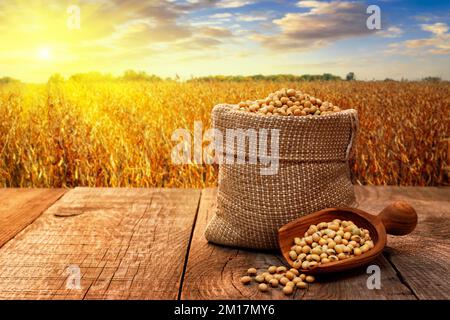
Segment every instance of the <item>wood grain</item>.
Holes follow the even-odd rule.
[[[385,250],[385,255],[399,274],[402,280],[414,293],[420,299],[450,299],[450,188],[426,187],[428,188],[412,187],[366,187],[356,187],[357,197],[360,203],[360,208],[373,213],[379,212],[386,204],[396,200],[405,200],[414,207],[418,215],[418,222],[415,230],[409,235],[400,237],[388,236],[387,248]]]
[[[63,195],[67,191],[64,189],[4,189],[0,189],[0,248],[22,230],[37,218],[51,205]]]
[[[200,197],[200,190],[160,189],[92,189],[82,188],[71,190],[41,215],[46,208],[63,194],[65,190],[23,189],[0,189],[0,196],[0,260],[0,299],[176,299],[179,294],[182,299],[441,299],[450,299],[450,267],[450,188],[386,187],[357,186],[356,191],[360,209],[375,214],[394,200],[406,200],[417,210],[419,221],[413,234],[402,237],[389,236],[385,253],[374,262],[381,267],[381,290],[367,290],[366,283],[368,277],[365,268],[339,274],[318,276],[318,282],[288,298],[278,291],[272,290],[266,294],[259,293],[254,286],[247,287],[240,284],[239,279],[248,267],[267,268],[270,264],[280,265],[283,259],[276,253],[237,249],[208,244],[203,235],[207,223],[211,217],[216,189],[203,190],[187,264],[185,259]],[[81,274],[81,290],[66,289],[68,265],[79,265]],[[187,268],[183,280],[183,267]]]
[[[280,290],[271,290],[267,293],[257,292],[255,284],[244,286],[238,281],[250,266],[261,270],[266,268],[270,265],[280,265],[284,263],[282,257],[275,253],[229,248],[208,243],[204,236],[204,231],[213,214],[213,206],[217,190],[209,189],[203,191],[195,229],[192,240],[182,290],[181,299],[416,299],[407,287],[401,283],[390,263],[382,255],[373,262],[381,268],[381,276],[382,290],[368,290],[366,284],[368,276],[362,268],[343,274],[329,275],[319,278],[319,282],[313,284],[306,290],[300,290],[290,297],[284,296]]]
[[[200,198],[200,190],[162,189],[94,189],[79,188],[70,191],[31,225],[0,249],[0,299],[177,299],[187,249]],[[79,267],[81,275],[81,289],[65,289],[71,265]],[[70,213],[66,218],[60,216]]]

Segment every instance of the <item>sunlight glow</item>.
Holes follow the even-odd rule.
[[[52,57],[52,50],[50,48],[44,47],[39,49],[37,54],[39,59],[42,60],[46,60],[46,61],[51,59]]]

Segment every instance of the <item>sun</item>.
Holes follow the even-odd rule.
[[[52,57],[52,50],[50,48],[46,47],[43,47],[38,50],[37,55],[40,60],[44,60],[47,61],[51,59]]]

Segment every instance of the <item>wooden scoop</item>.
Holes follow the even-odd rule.
[[[305,273],[324,273],[341,271],[365,265],[375,259],[382,251],[386,244],[387,238],[387,234],[394,235],[405,235],[410,233],[414,230],[418,219],[416,211],[407,203],[403,201],[396,201],[384,209],[380,214],[376,216],[355,208],[330,208],[319,211],[297,219],[281,227],[278,232],[278,240],[281,251],[286,261],[292,266],[293,264],[289,256],[289,252],[294,244],[294,238],[298,237],[302,238],[310,225],[322,222],[330,222],[335,219],[347,220],[351,220],[358,226],[369,230],[372,239],[374,243],[374,247],[368,251],[358,256],[354,256],[344,260],[322,264],[311,270],[299,270]]]

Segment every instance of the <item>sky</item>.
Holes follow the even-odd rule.
[[[314,74],[331,73],[344,77],[350,70],[361,80],[393,78],[419,79],[426,76],[437,76],[450,81],[450,1],[403,1],[399,0],[369,1],[292,1],[288,0],[266,1],[244,0],[12,0],[0,0],[0,77],[9,76],[28,82],[44,82],[51,74],[58,73],[68,78],[71,74],[96,71],[118,75],[130,69],[166,77],[180,76],[183,80],[193,76],[271,74]],[[370,30],[366,23],[371,14],[366,12],[370,4],[380,7],[381,29]]]

